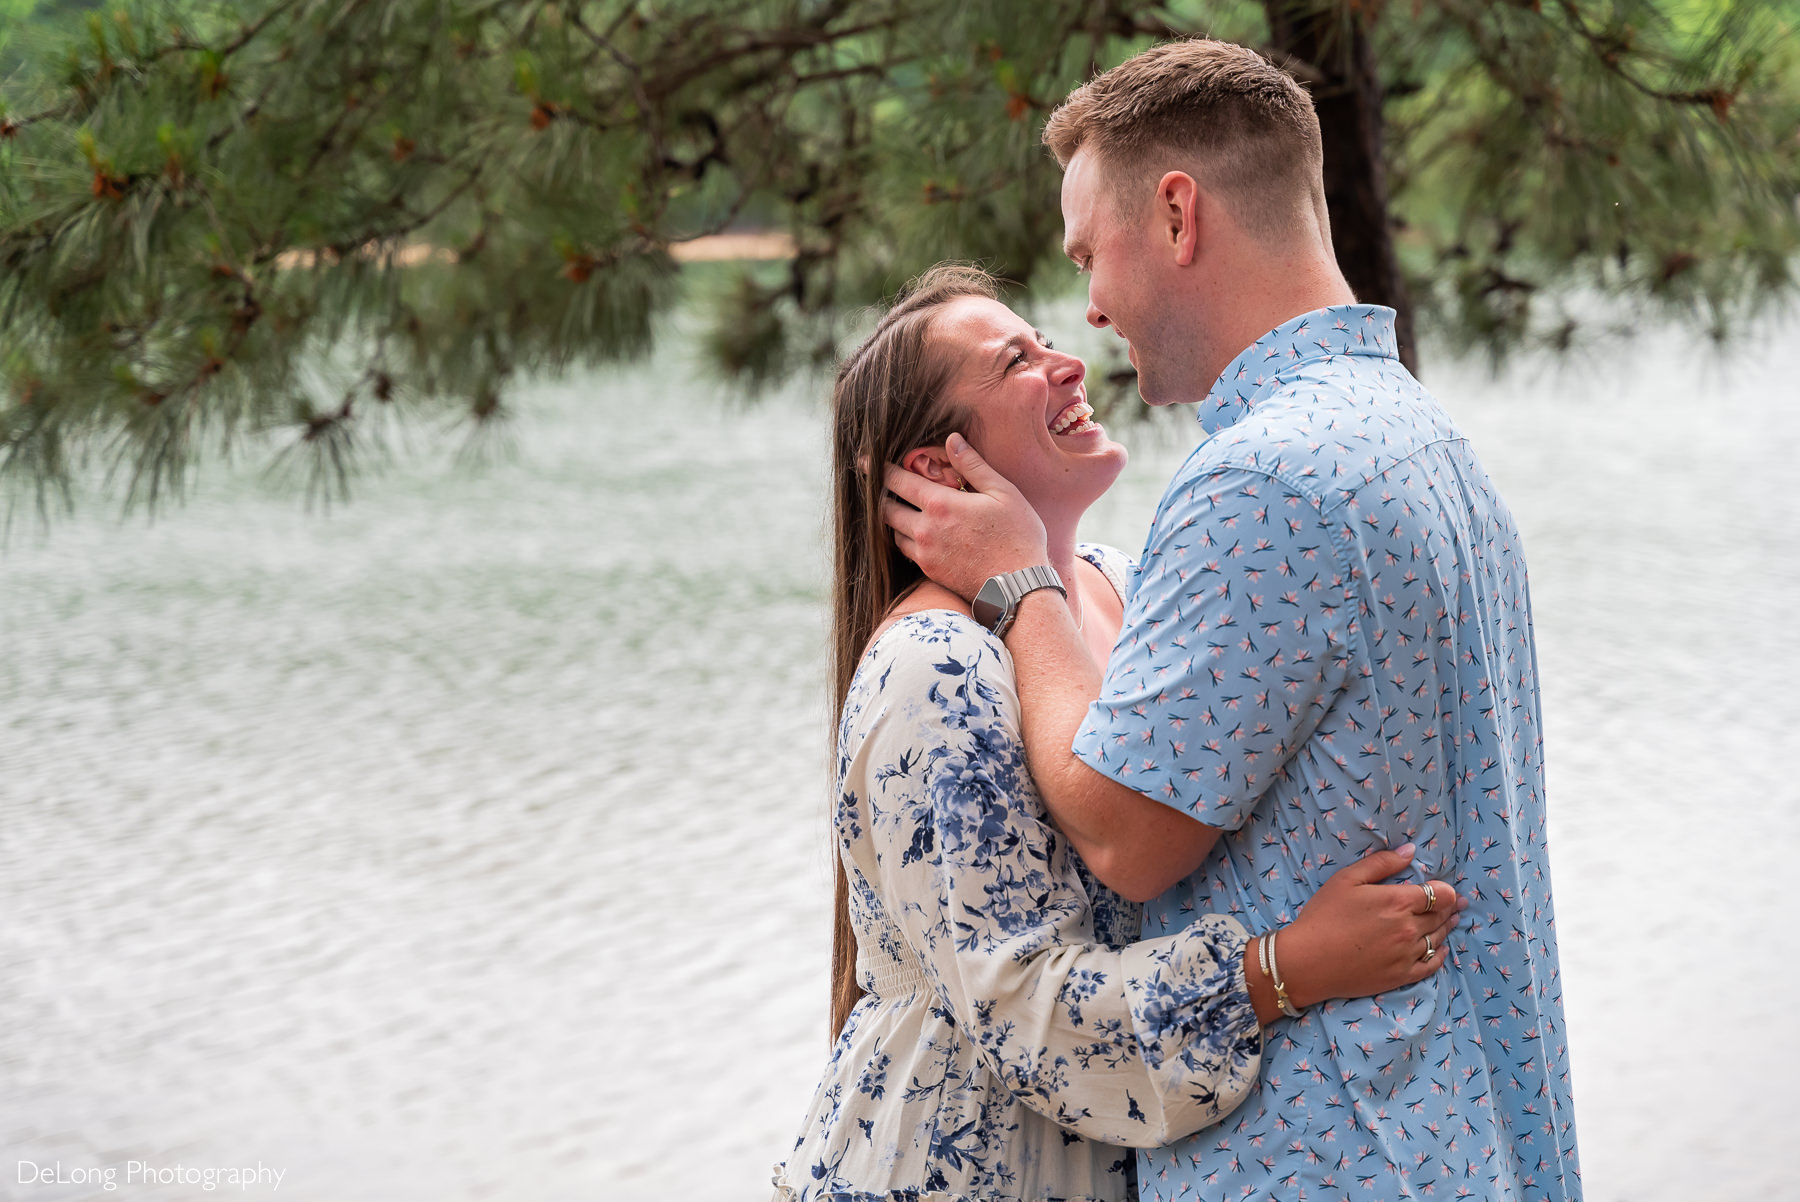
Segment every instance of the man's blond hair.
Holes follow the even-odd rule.
[[[1155,45],[1076,89],[1050,116],[1042,138],[1064,167],[1083,148],[1092,154],[1120,194],[1179,165],[1169,161],[1172,152],[1198,167],[1197,182],[1220,199],[1239,223],[1262,241],[1280,240],[1298,233],[1311,211],[1325,230],[1320,126],[1310,97],[1292,77],[1250,49],[1228,42],[1199,38]]]

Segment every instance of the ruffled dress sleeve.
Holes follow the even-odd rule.
[[[1027,773],[1011,667],[1003,645],[961,614],[911,615],[883,636],[880,701],[862,711],[865,730],[849,774],[863,786],[869,825],[858,865],[886,900],[906,947],[989,1071],[1025,1105],[1095,1141],[1154,1147],[1186,1136],[1226,1116],[1250,1090],[1260,1065],[1261,1032],[1238,966],[1247,933],[1229,916],[1203,916],[1179,933],[1112,950],[1095,939],[1090,903],[1069,844],[1050,823]]]

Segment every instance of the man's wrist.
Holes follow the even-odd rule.
[[[1043,607],[1053,604],[1065,617],[1071,614],[1065,595],[1052,588],[1043,588],[1024,595],[1017,603],[1013,620],[1002,636],[1003,641],[1019,628],[1021,622],[1030,612],[1034,624],[1040,616],[1055,620],[1052,611]],[[1073,619],[1069,616],[1069,624],[1073,626]]]
[[[987,566],[989,570],[976,583],[977,588],[988,579],[1018,571],[1034,566],[1047,565],[1051,562],[1046,551],[1038,550],[1002,556],[997,554]]]
[[[1036,592],[1053,590],[1065,597],[1067,586],[1055,568],[1046,563],[1038,563],[1025,568],[989,577],[978,591],[971,603],[972,616],[996,636],[1003,639],[1014,622],[1024,599]]]

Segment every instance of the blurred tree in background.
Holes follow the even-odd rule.
[[[1721,334],[1790,287],[1800,174],[1794,4],[1628,0],[1224,0],[1158,4],[1111,0],[163,0],[39,23],[44,11],[86,8],[73,0],[0,1],[0,470],[49,496],[90,453],[106,456],[129,503],[178,489],[198,450],[274,429],[334,488],[370,409],[431,406],[491,423],[513,377],[641,354],[679,293],[677,256],[686,240],[749,226],[792,238],[785,261],[708,271],[710,358],[752,386],[833,359],[849,312],[940,258],[978,259],[1038,293],[1077,286],[1060,253],[1059,170],[1038,142],[1042,120],[1072,86],[1158,39],[1204,32],[1260,47],[1309,85],[1321,112],[1335,247],[1355,290],[1401,311],[1403,350],[1416,363],[1415,324],[1458,351],[1568,345],[1581,329],[1570,301],[1597,294],[1642,299]],[[77,37],[30,35],[81,21]]]

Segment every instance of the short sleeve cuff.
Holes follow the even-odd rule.
[[[1113,730],[1110,718],[1113,708],[1102,700],[1090,704],[1087,716],[1072,745],[1072,752],[1091,769],[1151,800],[1164,804],[1207,826],[1229,831],[1242,827],[1254,809],[1256,797],[1245,799],[1207,790],[1193,774],[1166,763],[1155,746],[1143,746],[1134,758],[1127,734]]]

